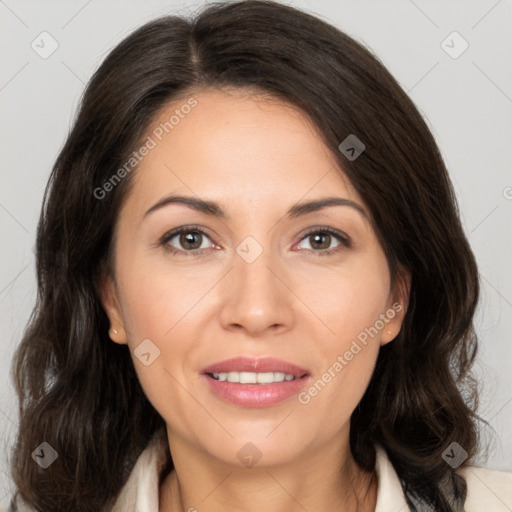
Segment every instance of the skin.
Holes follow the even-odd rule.
[[[349,420],[370,381],[380,346],[393,340],[400,330],[407,301],[409,276],[402,275],[407,288],[390,286],[389,266],[369,220],[350,206],[334,206],[290,220],[284,213],[297,202],[334,196],[350,199],[368,210],[307,118],[292,106],[241,91],[208,89],[194,95],[198,104],[141,162],[116,224],[114,276],[104,276],[101,298],[111,323],[110,337],[115,343],[128,344],[139,380],[147,397],[166,422],[168,440],[175,467],[160,486],[160,512],[200,510],[219,511],[232,510],[282,512],[310,510],[375,510],[377,480],[356,465],[349,448]],[[210,364],[237,356],[273,356],[308,369],[314,383],[347,351],[360,332],[371,326],[397,302],[405,307],[305,406],[295,396],[271,407],[255,409],[224,402],[206,387],[199,372]],[[169,204],[144,216],[146,211],[171,192],[219,202],[229,216],[219,220],[179,204]],[[182,253],[173,254],[158,242],[169,230],[195,223],[208,233],[188,245],[179,235],[166,243]],[[261,255],[251,264],[238,255],[235,248],[249,235],[264,249]],[[143,365],[133,352],[143,339],[150,339],[161,353],[149,366]],[[351,238],[349,249],[333,236],[316,243],[308,229],[329,227]],[[263,454],[254,466],[246,467],[236,454],[249,441]],[[149,130],[168,119],[187,99],[167,104]],[[206,250],[196,258],[186,254],[196,247]],[[333,247],[340,250],[328,256],[320,253]]]

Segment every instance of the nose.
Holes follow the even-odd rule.
[[[263,252],[255,261],[249,262],[242,257],[236,255],[233,263],[234,267],[224,281],[222,290],[223,296],[221,315],[221,322],[224,329],[231,330],[244,330],[248,336],[255,337],[264,335],[266,331],[273,332],[288,330],[293,327],[294,318],[295,296],[286,283],[286,272],[271,256],[270,252]]]

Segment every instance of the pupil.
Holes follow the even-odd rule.
[[[331,236],[327,234],[315,234],[317,235],[313,235],[313,237],[314,241],[313,246],[318,242],[318,239],[325,238],[323,239],[327,239]],[[329,245],[329,243],[325,244],[324,242],[323,247],[321,242],[320,241],[320,246],[322,246],[318,248],[327,248]]]
[[[180,241],[185,248],[194,249],[198,248],[201,244],[196,242],[194,245],[194,238],[199,236],[201,234],[193,232],[189,232],[182,236]],[[192,247],[191,247],[187,244],[192,244]]]

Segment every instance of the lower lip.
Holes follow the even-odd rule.
[[[203,374],[211,390],[221,398],[236,405],[245,407],[260,408],[271,406],[281,402],[297,394],[305,386],[308,376],[303,377],[290,381],[285,381],[268,384],[247,384],[233,383],[226,381],[218,381],[207,375]]]

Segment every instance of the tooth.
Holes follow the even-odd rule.
[[[252,372],[236,372],[232,371],[230,372],[225,372],[213,373],[211,374],[214,379],[220,381],[225,381],[233,383],[250,384],[269,384],[295,380],[295,376],[281,372],[262,372],[258,373]]]
[[[254,385],[257,381],[257,377],[255,373],[251,372],[240,372],[239,381],[240,383],[245,384],[254,383]]]
[[[268,384],[274,382],[274,373],[272,372],[268,372],[264,373],[258,373],[256,377],[257,377],[257,382],[261,384]]]
[[[240,381],[240,376],[239,372],[228,372],[227,376],[227,380],[230,382],[237,383]]]

